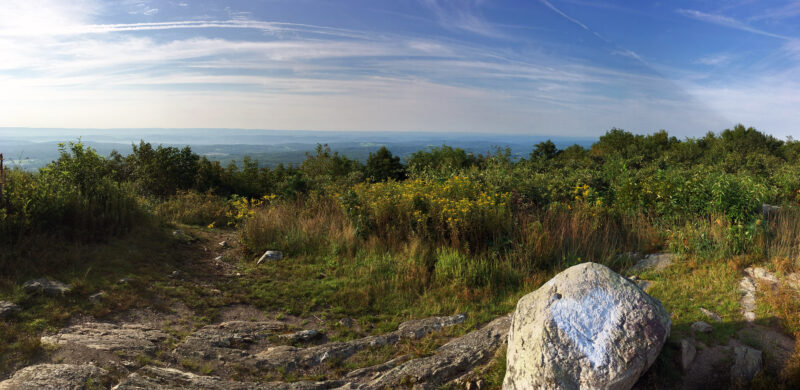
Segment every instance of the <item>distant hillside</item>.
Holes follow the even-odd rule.
[[[108,155],[113,149],[125,155],[131,152],[131,144],[143,140],[150,143],[177,146],[189,145],[196,153],[221,162],[241,161],[245,155],[257,160],[261,166],[273,167],[279,164],[298,164],[305,159],[305,154],[314,150],[316,144],[327,144],[335,151],[352,158],[364,161],[370,153],[385,145],[397,156],[405,157],[414,152],[430,146],[448,145],[461,148],[476,154],[484,154],[498,147],[511,149],[515,157],[527,156],[535,144],[550,139],[560,148],[575,144],[590,146],[593,140],[588,138],[555,137],[528,135],[489,134],[422,133],[340,132],[219,129],[59,129],[0,128],[0,153],[4,154],[8,164],[26,169],[37,169],[57,158],[57,143],[80,139],[103,155]]]

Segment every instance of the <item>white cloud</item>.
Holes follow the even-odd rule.
[[[704,65],[713,66],[727,65],[731,62],[732,58],[730,55],[724,54],[716,54],[718,55],[713,55],[700,58],[695,61],[695,63]]]
[[[792,40],[793,38],[786,36],[772,33],[753,27],[728,16],[707,13],[695,10],[687,9],[677,9],[678,13],[693,19],[705,22],[735,29],[761,35],[786,40]]]
[[[476,7],[482,2],[471,0],[420,0],[420,2],[434,13],[439,23],[444,27],[451,30],[464,30],[476,34],[494,38],[504,38],[506,35],[499,31],[481,16]]]

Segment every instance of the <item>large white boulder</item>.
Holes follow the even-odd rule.
[[[655,360],[669,335],[671,323],[669,315],[659,300],[648,295],[635,284],[602,265],[594,263],[582,263],[560,273],[537,290],[523,297],[518,303],[509,334],[506,375],[502,389],[630,389]]]

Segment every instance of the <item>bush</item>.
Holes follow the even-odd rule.
[[[417,179],[403,182],[361,183],[340,197],[343,206],[361,235],[375,235],[391,242],[402,241],[415,236],[437,243],[472,250],[483,250],[495,242],[501,242],[511,230],[510,194],[487,191],[484,185],[465,177],[455,176],[442,181]]]
[[[128,184],[116,182],[111,178],[111,172],[106,167],[105,160],[94,151],[78,143],[60,144],[60,158],[37,173],[27,173],[15,170],[8,171],[4,207],[0,217],[0,230],[6,240],[16,241],[24,235],[41,233],[48,234],[61,234],[76,240],[93,240],[102,239],[127,231],[143,216]]]

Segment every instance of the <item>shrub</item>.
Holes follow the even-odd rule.
[[[443,181],[418,179],[401,182],[361,183],[340,197],[340,201],[361,235],[375,235],[389,241],[400,241],[415,236],[434,242],[470,250],[482,250],[506,237],[511,230],[510,194],[488,191],[479,183],[462,176],[454,176]]]
[[[225,227],[231,220],[228,214],[231,212],[231,205],[222,198],[209,192],[203,193],[192,191],[183,191],[168,199],[157,204],[155,208],[155,214],[165,220],[174,223],[203,226],[212,226]]]

